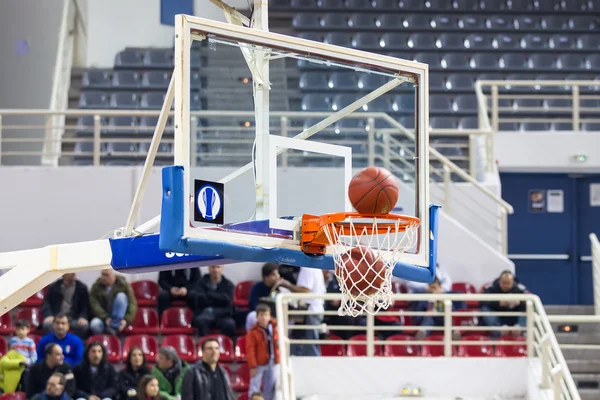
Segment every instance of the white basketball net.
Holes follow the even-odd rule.
[[[370,233],[378,231],[378,221],[375,217],[372,222],[372,229],[368,229],[361,220],[362,226],[356,227],[352,217],[348,217],[344,222],[346,228],[332,224],[324,225],[323,230],[331,244],[330,249],[333,254],[335,266],[335,273],[342,295],[342,300],[338,311],[338,315],[358,316],[365,312],[374,314],[383,309],[387,309],[392,303],[391,297],[393,293],[391,280],[394,267],[399,255],[412,248],[416,242],[419,222],[412,222],[403,230],[406,221],[385,221],[386,225],[390,224],[385,233]],[[349,257],[349,253],[352,248],[357,248],[360,253],[360,259]],[[365,253],[372,252],[374,257]],[[383,261],[383,269],[379,263]]]

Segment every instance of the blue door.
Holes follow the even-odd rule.
[[[599,185],[595,188],[600,188],[600,176],[583,176],[577,178],[577,226],[576,231],[579,253],[576,260],[579,277],[577,299],[579,304],[593,304],[592,273],[592,267],[590,258],[591,254],[589,234],[594,233],[600,237],[600,205],[595,205],[591,197],[591,193],[592,185]]]

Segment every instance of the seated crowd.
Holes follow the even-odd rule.
[[[203,276],[199,268],[159,272],[157,302],[158,316],[162,317],[169,308],[179,306],[190,308],[193,316],[190,322],[201,337],[200,360],[194,364],[186,362],[175,348],[165,344],[158,350],[155,366],[146,364],[146,355],[141,347],[130,348],[119,371],[107,360],[107,348],[94,336],[84,342],[92,334],[120,335],[134,322],[138,306],[134,291],[126,279],[110,270],[103,271],[90,290],[72,274],[66,274],[47,288],[41,307],[43,318],[38,328],[45,333],[36,344],[29,336],[30,324],[26,321],[17,320],[15,334],[10,343],[10,351],[0,359],[0,392],[25,391],[28,398],[44,399],[88,399],[93,400],[116,399],[205,399],[204,394],[211,393],[211,398],[236,399],[230,383],[230,371],[219,367],[220,346],[217,340],[205,336],[216,331],[235,340],[237,336],[245,336],[246,360],[249,373],[248,399],[274,399],[279,355],[277,327],[274,312],[275,294],[279,292],[310,293],[340,293],[339,284],[332,271],[284,266],[267,262],[261,269],[262,280],[254,283],[248,294],[246,309],[234,306],[234,284],[223,275],[223,266],[210,266]],[[293,306],[313,312],[307,316],[292,322],[315,327],[311,329],[291,330],[291,337],[295,339],[315,340],[326,335],[347,339],[364,331],[365,318],[318,314],[338,309],[339,301],[310,300]],[[443,316],[414,316],[410,322],[401,316],[376,315],[377,336],[385,338],[399,332],[396,327],[405,325],[424,326],[421,330],[411,330],[416,340],[422,340],[431,334],[431,330],[444,325]],[[408,293],[449,293],[459,290],[442,268],[438,267],[436,280],[429,284],[403,282]],[[481,290],[485,293],[526,293],[526,289],[510,271],[504,271],[498,278]],[[525,327],[525,317],[485,315],[480,319],[472,318],[467,323],[493,327]],[[524,302],[496,301],[476,305],[483,311],[525,311]],[[433,301],[394,304],[394,308],[414,311],[443,311],[445,303]],[[292,344],[292,355],[317,356],[322,354],[318,344]],[[453,311],[474,309],[464,302],[453,302]],[[353,325],[357,330],[331,330],[326,326]],[[500,337],[506,329],[489,331],[490,337]]]

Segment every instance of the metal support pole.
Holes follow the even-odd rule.
[[[369,117],[368,122],[368,165],[371,166],[375,165],[375,126],[374,119]]]
[[[100,165],[101,137],[101,119],[99,115],[94,115],[93,139],[93,165],[97,167]]]
[[[551,373],[552,377],[553,397],[554,400],[562,400],[562,387],[561,382],[563,378],[564,372],[562,365],[558,364],[552,369]]]
[[[366,346],[367,352],[367,356],[372,357],[375,355],[374,346],[374,342],[375,338],[374,333],[374,315],[369,312],[366,317],[366,338],[367,342]]]
[[[526,319],[527,327],[527,353],[530,358],[534,357],[534,349],[535,331],[534,333],[535,325],[534,320],[535,316],[535,312],[533,303],[530,299],[526,303],[526,309],[527,317],[526,315],[527,321]]]
[[[451,173],[450,169],[447,164],[443,164],[444,180],[444,193],[443,202],[444,200],[443,206],[446,213],[450,213],[450,198],[451,198],[450,194],[452,181],[451,180]]]
[[[499,117],[498,102],[499,104],[498,97],[498,85],[492,85],[491,88],[491,122],[493,130],[497,132],[499,128]]]
[[[281,132],[281,136],[286,137],[288,137],[288,118],[284,116],[280,117]],[[288,165],[288,152],[286,148],[286,151],[282,153],[281,163],[281,167],[286,168]]]
[[[541,343],[541,347],[542,353],[541,357],[542,377],[542,381],[540,385],[542,389],[550,389],[550,361],[551,363],[550,356],[550,337],[547,332],[542,338]]]
[[[572,121],[573,125],[572,127],[573,131],[580,131],[580,103],[579,90],[579,86],[572,86]]]
[[[445,300],[444,303],[444,357],[451,357],[452,355],[452,300]]]

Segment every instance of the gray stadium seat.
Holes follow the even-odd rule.
[[[453,8],[451,2],[446,0],[426,0],[424,4],[426,9],[437,11],[442,11],[449,10]]]
[[[170,143],[159,143],[158,149],[158,153],[164,153],[171,154],[173,151],[173,145]],[[150,145],[150,143],[148,142],[144,142],[139,144],[139,151],[142,153],[148,153]]]
[[[165,93],[158,93],[150,92],[148,93],[143,93],[141,97],[140,108],[144,109],[157,110],[161,109],[164,101]]]
[[[377,24],[377,16],[372,14],[364,13],[357,13],[350,16],[347,21],[347,26],[356,29],[371,29],[379,26]]]
[[[107,147],[107,151],[109,155],[116,153],[135,153],[139,151],[139,146],[137,143],[115,142],[110,142]]]
[[[451,99],[447,96],[443,95],[432,95],[429,97],[430,101],[430,112],[435,113],[450,112],[452,109]]]
[[[479,129],[478,117],[464,117],[462,118],[461,118],[458,124],[458,129]]]
[[[556,68],[560,70],[579,70],[585,68],[585,60],[582,55],[576,54],[562,54],[557,57],[556,63]]]
[[[398,2],[399,8],[403,10],[420,10],[424,8],[424,1],[422,0],[402,0]]]
[[[403,28],[403,24],[404,20],[400,14],[387,13],[379,15],[375,18],[375,25],[377,28],[388,29],[398,29]]]
[[[357,89],[358,85],[357,84],[358,77],[356,73],[348,71],[338,72],[331,74],[328,80],[327,85],[328,88],[333,90],[342,89],[348,90],[349,89]]]
[[[133,92],[116,92],[111,94],[110,99],[110,108],[117,109],[139,109],[139,98],[137,93]]]
[[[291,8],[297,8],[314,9],[317,3],[313,0],[290,0],[290,4]]]
[[[477,99],[475,95],[460,95],[455,98],[453,110],[459,112],[470,113],[477,112],[478,106]]]
[[[345,7],[351,9],[370,9],[372,4],[368,1],[360,0],[345,0]]]
[[[151,135],[153,132],[158,122],[158,116],[145,116],[140,118],[139,129],[139,133]],[[164,134],[173,134],[173,118],[169,117],[165,126]]]
[[[139,73],[132,71],[115,71],[113,75],[112,84],[114,88],[123,89],[138,89],[141,85],[141,81]]]
[[[351,47],[351,36],[346,33],[331,32],[331,33],[326,34],[323,41],[325,43],[346,47]],[[315,39],[310,39],[313,40]]]
[[[138,68],[143,67],[143,54],[138,50],[130,49],[126,49],[116,54],[115,59],[115,68]]]
[[[437,47],[436,43],[436,39],[434,35],[423,33],[418,33],[410,36],[407,43],[409,48],[413,48],[419,50],[432,50]]]
[[[321,18],[319,14],[314,14],[300,13],[295,16],[292,21],[292,27],[299,29],[306,29],[317,28],[317,29],[321,27]]]
[[[106,128],[108,133],[119,133],[132,134],[137,132],[137,127],[139,124],[137,117],[125,116],[115,116],[109,118],[108,125],[111,126]]]
[[[82,78],[82,88],[101,89],[110,89],[112,85],[111,80],[111,75],[110,71],[95,69],[91,69],[85,71]]]
[[[548,49],[548,40],[546,36],[535,34],[528,34],[521,38],[520,42],[520,47],[524,49],[533,50]]]
[[[77,123],[77,134],[80,135],[89,135],[93,134],[94,124],[94,117],[90,115],[91,116],[83,116],[78,118]]]
[[[392,112],[392,105],[390,100],[387,97],[383,96],[375,99],[370,102],[362,107],[362,110],[366,112]]]
[[[541,19],[541,26],[544,30],[553,31],[565,30],[569,28],[569,19],[567,16],[555,15],[547,16]]]
[[[430,91],[443,91],[447,90],[446,85],[446,80],[442,75],[438,74],[430,74],[429,77],[429,87]]]
[[[519,49],[519,42],[516,36],[512,35],[503,34],[499,34],[492,39],[491,44],[494,49],[505,50]]]
[[[190,109],[193,110],[203,110],[207,109],[206,99],[202,97],[201,96],[201,95],[197,93],[193,93],[191,94],[190,103]],[[241,105],[239,109],[242,109]],[[276,111],[280,111],[278,110],[273,110]]]
[[[481,1],[479,0],[453,0],[452,5],[453,9],[463,11],[472,11],[479,10],[480,8]]]
[[[532,31],[536,30],[541,29],[541,19],[539,16],[531,15],[522,15],[516,17],[514,21],[514,28],[518,30],[528,31]]]
[[[74,147],[74,151],[77,153],[93,153],[94,149],[94,145],[93,142],[76,142]],[[105,143],[101,143],[100,146],[100,152],[105,152],[107,148],[107,144]]]
[[[527,59],[525,54],[519,53],[507,53],[509,54],[504,54],[500,57],[499,62],[499,68],[507,70],[519,70],[527,68]]]
[[[491,11],[496,11],[507,10],[508,8],[507,4],[505,0],[482,0],[481,4],[480,6],[482,10]]]
[[[600,55],[598,54],[593,54],[586,58],[585,63],[585,69],[592,70],[596,70],[600,69]]]
[[[473,30],[484,29],[486,28],[485,24],[485,20],[483,16],[475,15],[467,15],[461,17],[458,21],[458,27],[462,29],[469,30]]]
[[[448,78],[447,85],[448,90],[470,91],[474,90],[474,80],[472,75],[452,75]]]
[[[542,11],[546,12],[553,11],[558,11],[558,9],[557,5],[555,1],[535,1],[531,4],[533,5],[533,10],[538,11]]]
[[[79,108],[104,109],[109,108],[109,97],[106,93],[102,92],[82,92],[80,95]]]
[[[423,63],[428,64],[430,68],[440,68],[442,62],[442,58],[440,54],[436,53],[419,53],[414,56],[414,60]]]
[[[455,118],[451,117],[445,117],[435,116],[437,117],[432,117],[430,120],[430,128],[435,129],[456,129],[458,126],[458,122]]]
[[[320,22],[322,28],[327,29],[346,29],[349,25],[349,20],[347,16],[341,13],[330,13],[324,15]]]
[[[568,24],[568,28],[574,30],[586,30],[593,31],[599,28],[598,18],[592,16],[588,17],[580,15],[578,15],[570,18]]]
[[[170,49],[150,49],[145,52],[143,62],[145,67],[152,68],[166,68],[171,69],[174,67],[173,56],[173,51]]]
[[[142,87],[152,89],[167,89],[171,79],[171,72],[152,71],[148,71],[143,73],[142,80]],[[192,74],[199,77],[199,73]],[[194,86],[194,84],[191,85]]]
[[[409,49],[408,42],[408,35],[401,33],[389,33],[382,36],[380,42],[380,47],[387,49],[396,49],[398,50]]]
[[[368,50],[374,50],[380,48],[380,42],[379,35],[375,33],[365,32],[361,32],[352,37],[351,44],[353,48]]]
[[[559,49],[563,50],[567,49],[572,49],[576,48],[577,44],[576,38],[573,36],[568,36],[560,34],[552,36],[549,41],[549,47],[553,49]]]
[[[453,29],[460,26],[460,22],[456,16],[450,15],[435,15],[430,21],[430,27],[436,29],[442,30],[449,29]]]
[[[342,0],[317,0],[317,7],[327,9],[331,9],[338,10],[344,7],[344,1]],[[295,0],[297,1],[301,1],[307,3],[309,2],[306,0]],[[309,6],[312,8],[315,6]],[[314,2],[311,0],[310,3]]]
[[[490,16],[485,22],[485,27],[488,29],[497,30],[508,31],[512,30],[513,26],[513,19],[507,16],[501,16],[496,15],[494,16]]]
[[[469,63],[470,68],[475,69],[494,69],[498,68],[498,59],[494,54],[490,53],[478,53],[473,56]]]
[[[594,122],[586,122],[582,123],[582,130],[585,131],[591,131],[600,132],[600,123]]]
[[[585,108],[596,108],[594,109],[600,108],[600,100],[596,99],[590,99],[582,98],[584,99],[580,99],[580,107]]]
[[[587,34],[579,37],[577,41],[577,48],[585,50],[589,50],[591,51],[600,49],[600,35],[596,34]]]
[[[467,54],[457,53],[451,53],[449,54],[445,54],[442,59],[441,64],[442,68],[450,70],[465,70],[469,69],[469,60]]]
[[[532,10],[533,6],[532,1],[530,0],[507,0],[506,4],[507,8],[508,9],[514,11],[528,11]]]
[[[269,3],[269,7],[272,8],[283,9],[291,7],[290,6],[290,0],[271,0]]]
[[[402,125],[407,129],[414,129],[415,125],[415,116],[403,116],[398,119],[398,122]]]
[[[520,129],[520,125],[519,123],[511,122],[505,122],[503,123],[499,123],[499,130],[502,131],[519,131]]]
[[[302,89],[312,89],[323,90],[327,89],[328,80],[326,75],[322,73],[318,72],[304,72],[306,73],[301,73],[299,81],[299,87]]]
[[[392,110],[395,112],[399,112],[410,113],[414,112],[415,106],[415,99],[414,95],[410,94],[406,94],[404,95],[399,95],[395,96],[392,102]]]
[[[460,49],[464,48],[464,42],[461,35],[445,33],[439,36],[439,37],[435,42],[435,47],[449,50],[456,49]]]
[[[324,41],[323,34],[319,32],[303,32],[298,36],[302,39],[310,40],[313,41],[322,42]]]
[[[551,130],[556,131],[572,131],[573,129],[573,125],[572,123],[564,122],[560,122],[556,123],[552,123],[551,126]]]
[[[386,77],[382,75],[366,73],[363,73],[358,77],[357,86],[360,89],[369,90],[373,90],[381,86],[387,82],[392,79]]]
[[[372,7],[378,9],[382,9],[391,10],[398,9],[398,1],[396,0],[372,0],[371,3]]]
[[[302,96],[302,100],[301,107],[303,111],[331,111],[330,105],[330,101],[327,97],[320,94],[310,94]]]
[[[485,35],[479,34],[471,34],[465,38],[464,42],[464,47],[468,49],[476,50],[481,49],[489,49],[491,46],[491,42],[489,37]]]
[[[515,99],[514,103],[515,109],[530,108],[541,108],[543,103],[541,99],[521,98],[517,98],[519,99]],[[542,110],[538,110],[536,111],[540,111]]]
[[[426,29],[430,28],[430,20],[428,16],[419,14],[414,14],[406,17],[402,25],[404,28],[411,29]]]
[[[549,131],[550,129],[550,125],[549,123],[539,122],[524,122],[521,127],[523,131]]]

